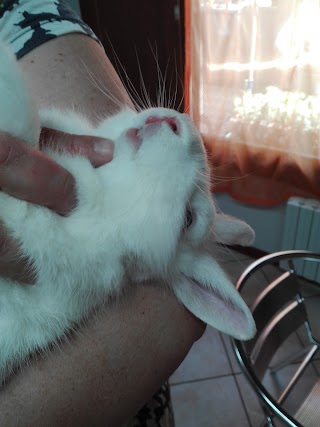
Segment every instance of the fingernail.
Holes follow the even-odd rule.
[[[94,152],[95,152],[100,155],[107,156],[108,154],[111,158],[113,156],[114,152],[114,143],[108,140],[99,140],[101,141],[96,141],[93,146]]]

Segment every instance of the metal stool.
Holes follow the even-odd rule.
[[[285,425],[300,427],[320,427],[320,377],[315,376],[314,385],[294,413],[290,413],[284,406],[287,399],[294,388],[299,387],[299,380],[305,370],[312,361],[319,349],[320,343],[320,284],[300,279],[296,272],[296,263],[310,263],[320,271],[320,254],[306,251],[282,251],[262,257],[248,266],[239,279],[236,286],[240,293],[244,291],[249,279],[268,265],[281,263],[281,268],[285,263],[287,267],[283,270],[278,269],[279,274],[260,292],[253,303],[251,310],[256,323],[257,332],[254,338],[249,341],[232,340],[235,354],[242,369],[258,396],[265,415],[264,426],[274,426],[277,419],[281,420]],[[305,329],[308,342],[302,350],[287,357],[275,366],[269,366],[276,352],[290,335],[301,327]],[[268,370],[275,375],[286,366],[299,361],[297,368],[285,387],[280,391],[278,396],[273,396],[262,382],[265,375]],[[317,327],[312,322],[313,317],[319,313]]]

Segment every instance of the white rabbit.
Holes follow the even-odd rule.
[[[206,240],[213,239],[223,242],[250,245],[255,237],[252,229],[244,222],[217,214],[209,189],[207,160],[200,136],[188,116],[168,109],[158,108],[138,112],[127,109],[102,121],[96,129],[84,118],[72,112],[50,110],[37,112],[15,58],[4,45],[0,45],[0,129],[35,145],[38,141],[40,125],[72,133],[108,137],[114,141],[115,149],[113,161],[99,168],[93,168],[88,160],[81,157],[45,151],[54,159],[73,174],[76,180],[78,205],[68,217],[62,217],[50,210],[12,197],[0,191],[0,218],[12,237],[20,242],[22,252],[31,260],[37,282],[31,287],[0,278],[0,380],[6,378],[14,366],[18,365],[31,353],[38,349],[47,349],[49,344],[62,337],[70,328],[107,297],[118,294],[128,282],[137,282],[148,279],[158,280],[170,286],[180,301],[193,313],[205,322],[228,334],[243,339],[251,338],[256,330],[249,310],[231,282],[216,261],[205,249]]]

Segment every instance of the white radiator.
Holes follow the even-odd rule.
[[[288,200],[286,208],[285,223],[282,245],[282,250],[288,250],[292,249],[305,250],[320,252],[320,201],[295,197],[293,197]],[[307,279],[311,280],[320,281],[320,264],[310,262],[296,261],[295,264],[297,273]]]

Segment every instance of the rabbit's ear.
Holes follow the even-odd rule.
[[[215,217],[214,224],[214,230],[216,238],[218,243],[229,245],[236,245],[249,246],[253,243],[255,238],[255,234],[252,228],[248,224],[241,220],[228,215],[225,215],[221,213],[217,213]]]
[[[181,274],[172,285],[174,292],[180,301],[197,317],[206,323],[229,335],[239,339],[248,339],[252,338],[255,332],[255,326],[253,318],[250,311],[236,289],[216,261],[208,255],[198,254],[197,255],[184,253],[179,262]]]

